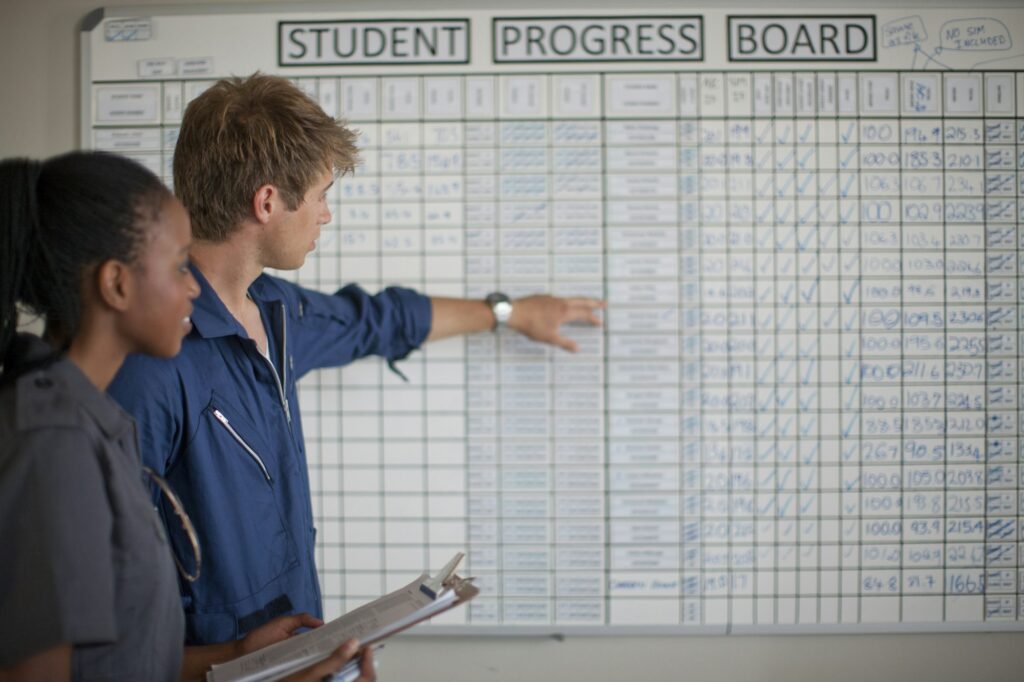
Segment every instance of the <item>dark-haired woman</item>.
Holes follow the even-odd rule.
[[[173,559],[158,517],[143,485],[133,421],[103,392],[129,352],[173,357],[190,327],[191,301],[200,291],[188,268],[190,228],[187,212],[154,175],[129,159],[101,153],[75,152],[42,163],[23,159],[0,161],[0,547],[0,680],[122,679],[163,680],[200,678],[210,665],[284,639],[299,627],[316,627],[320,622],[305,614],[277,618],[237,642],[183,649],[183,619],[174,561],[185,576],[200,569],[198,546],[192,559]],[[44,338],[16,333],[18,304],[45,319]],[[356,651],[352,641],[301,677],[315,680],[339,667]]]

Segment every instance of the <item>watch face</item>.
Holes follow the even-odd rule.
[[[496,302],[492,307],[496,320],[500,323],[507,322],[507,321],[511,315],[512,309],[512,305],[508,300]]]

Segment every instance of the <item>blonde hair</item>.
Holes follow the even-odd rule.
[[[185,111],[173,161],[175,192],[189,211],[195,238],[216,242],[226,240],[251,212],[251,201],[258,188],[266,184],[274,185],[281,193],[289,210],[297,210],[305,194],[325,170],[343,174],[352,170],[358,162],[355,133],[328,115],[310,98],[287,79],[258,73],[246,78],[233,77],[219,81],[192,101]]]

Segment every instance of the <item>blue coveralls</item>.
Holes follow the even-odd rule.
[[[248,291],[261,313],[269,340],[269,362],[196,268],[192,269],[202,289],[192,312],[193,330],[185,340],[180,355],[170,360],[132,355],[107,390],[137,421],[143,462],[164,476],[177,492],[196,528],[203,552],[202,575],[196,583],[181,582],[188,645],[212,643],[238,638],[276,615],[303,611],[323,615],[314,553],[315,539],[307,464],[295,381],[313,369],[342,365],[368,355],[380,355],[392,361],[403,358],[424,341],[431,327],[430,299],[411,290],[393,287],[372,296],[352,284],[329,296],[262,274]],[[186,556],[188,544],[170,507],[161,509],[174,548]]]

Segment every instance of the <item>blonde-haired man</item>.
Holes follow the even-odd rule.
[[[200,579],[181,585],[189,644],[234,639],[279,614],[302,610],[321,616],[321,600],[314,558],[315,541],[306,458],[297,404],[296,379],[313,369],[342,365],[371,353],[398,361],[426,341],[492,329],[499,321],[533,339],[575,351],[574,343],[558,333],[563,322],[580,321],[596,324],[601,301],[534,296],[512,301],[497,293],[483,301],[426,297],[406,288],[392,287],[372,296],[352,284],[331,295],[309,290],[263,273],[265,268],[299,269],[330,216],[326,195],[337,174],[353,170],[358,158],[353,135],[286,79],[259,74],[220,81],[189,104],[183,120],[174,158],[175,190],[190,212],[193,226],[192,270],[202,289],[191,320],[194,327],[177,359],[131,358],[110,387],[111,394],[136,417],[144,463],[170,480],[195,524],[205,555]],[[173,514],[163,509],[172,544],[185,542]]]

